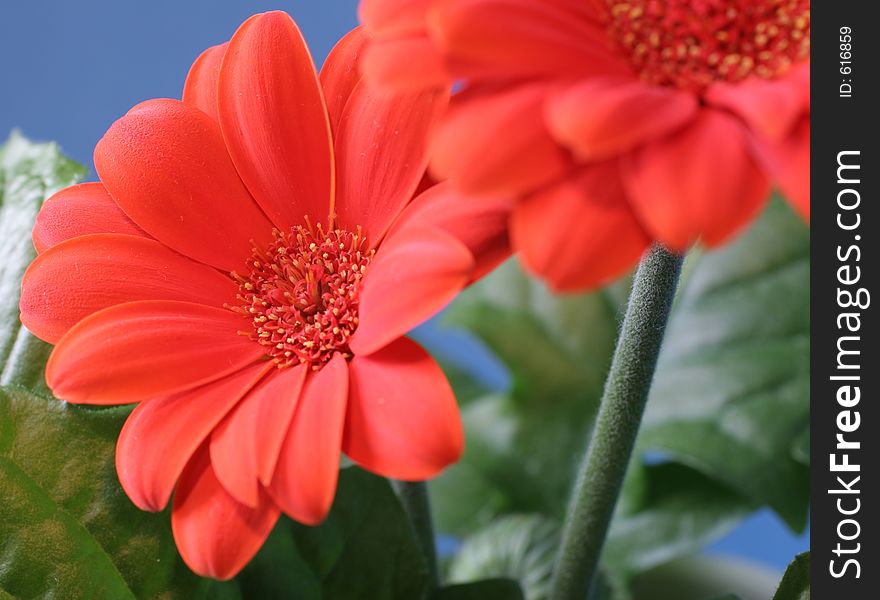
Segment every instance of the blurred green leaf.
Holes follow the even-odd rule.
[[[785,572],[779,586],[772,600],[810,600],[810,556],[809,551],[796,556],[794,560],[790,563]]]
[[[614,520],[603,553],[603,561],[607,568],[617,571],[623,575],[648,569],[678,557],[698,551],[702,546],[726,533],[752,510],[753,506],[726,487],[699,472],[681,464],[668,463],[649,466],[633,465],[628,476],[627,509]]]
[[[432,596],[432,600],[525,600],[522,591],[516,581],[503,578],[498,578],[448,586],[441,589]]]
[[[450,582],[464,582],[493,577],[505,577],[519,582],[524,597],[528,600],[543,600],[548,598],[554,557],[559,541],[559,533],[556,524],[540,515],[509,515],[500,517],[484,528],[465,538],[461,548],[449,564],[448,573]]]
[[[323,598],[345,600],[419,600],[427,593],[428,575],[415,535],[407,518],[388,481],[353,466],[341,470],[338,491],[329,516],[321,525],[314,528],[292,523],[293,535],[299,554],[318,577]]]
[[[87,174],[85,168],[62,155],[55,143],[33,143],[14,131],[7,142],[0,146],[0,256],[4,257],[0,265],[0,385],[20,385],[45,391],[42,372],[50,347],[29,334],[20,324],[18,303],[21,280],[25,270],[35,255],[31,235],[35,217],[44,200],[54,192],[79,180]]]
[[[0,588],[16,597],[39,598],[200,598],[208,583],[192,574],[179,558],[172,539],[168,514],[143,513],[128,500],[117,481],[114,459],[115,441],[129,408],[87,410],[19,390],[1,388],[0,397],[0,515]]]
[[[808,468],[793,456],[792,447],[809,422],[809,229],[783,202],[776,200],[744,236],[719,251],[699,255],[681,289],[661,353],[639,444],[641,449],[660,450],[675,460],[687,464],[721,481],[757,505],[769,505],[797,532],[805,527],[809,492]]]

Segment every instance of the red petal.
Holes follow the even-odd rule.
[[[238,335],[236,331],[249,325],[243,318],[229,310],[185,302],[161,301],[139,301],[114,306],[95,313],[76,324],[59,342],[47,363],[46,380],[56,396],[69,402],[96,404],[124,404],[181,392],[218,379],[242,369],[265,355],[262,346],[244,336]]]
[[[84,183],[60,190],[45,201],[37,216],[33,232],[33,242],[38,254],[70,238],[96,233],[117,233],[149,237],[125,215],[106,191],[102,183]]]
[[[648,85],[637,80],[614,80],[606,78],[594,78],[583,82],[555,96],[547,106],[547,120],[554,137],[572,149],[577,156],[586,161],[604,160],[625,152],[641,144],[674,131],[694,118],[698,109],[697,98],[691,94],[668,88]]]
[[[404,480],[423,480],[438,474],[444,467],[458,460],[463,450],[463,431],[453,392],[438,365],[418,344],[405,338],[401,338],[372,355],[354,357],[349,365],[350,383],[349,403],[342,450],[353,460],[368,470],[386,477]]]
[[[374,35],[404,35],[419,31],[424,28],[426,14],[432,0],[361,0],[358,9],[358,15],[361,23]]]
[[[362,80],[354,89],[343,112],[336,141],[338,181],[337,208],[341,225],[350,230],[362,226],[371,245],[376,246],[392,222],[411,199],[424,174],[427,163],[428,138],[433,131],[438,118],[448,104],[448,93],[444,90],[409,94],[378,90]]]
[[[448,85],[451,78],[447,71],[442,53],[425,34],[411,37],[386,39],[373,39],[365,49],[362,68],[365,78],[372,83],[387,88],[414,91],[435,88],[442,88]]]
[[[511,224],[511,234],[515,248],[521,253],[522,261],[529,270],[543,278],[557,291],[572,291],[598,287],[629,271],[636,263],[651,241],[633,214],[622,187],[616,161],[594,164],[567,179],[519,202],[515,207]]]
[[[771,80],[759,78],[754,78],[734,84],[720,83],[709,88],[705,95],[706,102],[717,107],[730,110],[741,116],[747,123],[763,137],[770,140],[778,141],[787,136],[804,113],[808,113],[810,105],[809,88],[810,84],[809,63],[804,63],[794,69],[784,78]]]
[[[251,198],[239,179],[226,151],[217,123],[200,110],[176,100],[152,100],[137,106],[113,125],[99,142],[95,151],[95,166],[108,191],[129,217],[152,236],[185,255],[228,272],[242,268],[246,259],[251,255],[251,239],[265,242],[271,240],[272,226]]]
[[[434,140],[431,169],[438,179],[450,179],[465,193],[483,195],[506,195],[523,193],[559,176],[570,168],[571,162],[567,154],[551,136],[546,126],[543,112],[546,97],[555,91],[554,87],[542,84],[532,84],[496,91],[464,93],[455,97],[446,119],[438,130]]]
[[[143,510],[160,511],[166,506],[177,479],[192,455],[226,414],[253,386],[267,370],[275,367],[271,364],[259,363],[213,383],[180,394],[141,403],[132,412],[120,433],[116,449],[116,469],[123,488],[133,503]]]
[[[769,188],[767,178],[750,156],[746,131],[741,123],[733,117],[712,109],[703,109],[691,125],[672,136],[645,146],[636,152],[627,164],[624,177],[632,203],[641,221],[653,236],[672,250],[683,251],[699,237],[709,245],[717,245],[731,236],[754,217],[768,196]]]
[[[23,278],[20,306],[22,323],[37,337],[54,344],[76,323],[87,316],[110,306],[138,300],[178,300],[220,307],[235,298],[239,287],[231,279],[212,268],[178,254],[155,240],[128,235],[110,234],[95,234],[74,238],[57,245],[40,255],[31,263]]]
[[[332,130],[335,135],[339,133],[339,122],[342,116],[344,107],[356,85],[361,80],[360,62],[364,48],[370,38],[362,27],[357,27],[342,38],[334,47],[329,54],[322,67],[319,76],[325,97]]]
[[[255,507],[259,499],[259,483],[268,484],[275,469],[282,444],[298,401],[308,367],[302,366],[277,371],[273,364],[274,372],[245,398],[234,411],[228,415],[212,435],[210,449],[216,475],[228,492],[242,503]]]
[[[310,525],[318,524],[325,518],[333,502],[337,483],[343,430],[348,396],[348,364],[338,353],[333,359],[308,378],[290,428],[286,436],[269,490],[272,497],[284,512],[299,522]]]
[[[193,458],[182,475],[174,499],[171,521],[176,544],[184,561],[197,574],[223,580],[232,578],[247,564],[260,548],[276,523],[280,512],[264,492],[256,509],[241,504],[228,494],[217,479],[209,460],[207,448],[203,447]]]
[[[449,60],[456,78],[491,77],[502,79],[529,78],[544,76],[590,76],[600,74],[627,74],[628,68],[611,46],[608,35],[600,23],[591,18],[591,11],[581,2],[560,0],[435,0],[428,14],[428,29]]]
[[[466,245],[476,261],[471,281],[477,280],[493,269],[511,254],[508,232],[508,222],[513,202],[505,198],[495,197],[474,199],[461,195],[447,183],[441,183],[428,189],[413,200],[393,226],[391,235],[405,228],[432,227],[445,231]]]
[[[370,354],[406,333],[441,310],[470,280],[474,264],[473,256],[460,241],[439,229],[419,228],[406,228],[397,233],[380,247],[364,278],[360,293],[358,329],[350,340],[350,348],[356,355]]]
[[[771,173],[784,196],[805,220],[809,223],[810,219],[810,124],[809,115],[805,115],[788,137],[776,144],[767,144],[763,149],[762,157],[769,166]]]
[[[250,191],[278,228],[284,231],[304,222],[303,217],[307,214],[313,224],[327,224],[332,201],[333,162],[329,119],[313,61],[302,35],[293,20],[284,12],[274,11],[250,17],[237,31],[231,41],[222,65],[219,84],[219,111],[223,134],[238,172]]]
[[[228,43],[224,43],[207,49],[194,62],[189,72],[185,82],[182,98],[184,102],[196,107],[212,117],[215,121],[219,121],[217,101],[218,95],[218,81],[221,65]]]

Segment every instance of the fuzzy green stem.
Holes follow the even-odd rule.
[[[429,572],[429,584],[432,591],[440,588],[440,578],[436,550],[436,544],[429,498],[426,482],[415,482],[393,481],[395,490],[413,527]]]
[[[569,508],[552,584],[551,600],[585,600],[593,584],[602,548],[637,436],[655,369],[659,352],[681,270],[682,258],[656,245],[642,260],[636,273],[623,324],[609,372],[594,431],[579,473]]]

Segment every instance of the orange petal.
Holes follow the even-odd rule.
[[[102,181],[119,206],[135,223],[164,244],[190,257],[228,272],[242,268],[246,259],[251,255],[251,240],[270,241],[272,226],[243,186],[228,155],[217,123],[200,110],[177,100],[149,100],[137,106],[111,126],[95,149],[95,164]]]
[[[529,84],[501,90],[476,90],[456,95],[446,118],[438,130],[433,142],[431,171],[439,179],[449,179],[466,194],[485,195],[518,195],[529,191],[561,175],[571,167],[571,161],[566,151],[551,137],[544,120],[544,104],[546,97],[556,91],[554,86],[543,84]]]
[[[751,157],[745,128],[735,117],[712,109],[702,109],[692,124],[673,135],[649,144],[636,151],[625,164],[624,178],[631,201],[639,218],[653,237],[674,251],[683,251],[700,237],[708,245],[718,245],[743,227],[756,215],[769,194],[769,184],[766,176]]]
[[[365,468],[382,476],[405,480],[423,480],[437,475],[443,468],[459,459],[463,450],[463,431],[453,392],[438,365],[418,344],[405,338],[401,338],[372,355],[354,357],[349,365],[350,383],[349,403],[342,450],[353,460]]]
[[[23,278],[20,305],[22,323],[36,336],[50,343],[55,343],[76,323],[87,316],[110,306],[138,300],[178,300],[220,307],[235,298],[239,288],[231,278],[204,264],[192,260],[169,249],[158,241],[142,237],[116,234],[92,234],[71,239],[54,246],[36,258],[28,268]]]
[[[472,198],[464,196],[446,182],[430,187],[414,199],[395,223],[390,236],[405,228],[427,227],[441,229],[462,242],[470,251],[476,262],[470,280],[475,281],[493,269],[510,255],[511,251],[508,233],[508,223],[513,202],[503,197]]]
[[[771,80],[758,78],[754,78],[734,84],[720,83],[709,88],[705,95],[706,102],[711,105],[732,111],[742,117],[755,131],[768,140],[779,141],[789,134],[798,121],[805,113],[809,113],[810,102],[809,91],[810,84],[809,63],[803,63],[791,71],[786,77]]]
[[[32,236],[35,248],[39,254],[51,247],[71,238],[96,233],[117,233],[149,237],[119,208],[101,183],[83,183],[60,190],[45,201],[37,216]]]
[[[262,346],[236,332],[249,324],[241,317],[229,310],[186,302],[164,301],[138,301],[114,306],[95,313],[79,322],[58,342],[47,363],[46,380],[56,396],[69,402],[95,404],[125,404],[185,391],[216,380],[252,364],[265,355]]]
[[[197,574],[225,581],[235,576],[254,556],[270,533],[281,513],[263,491],[257,508],[250,508],[236,501],[218,481],[209,460],[207,448],[203,447],[191,460],[181,477],[174,498],[171,520],[173,534],[178,549],[186,564]]]
[[[616,156],[641,144],[669,133],[681,127],[696,116],[698,105],[696,97],[691,94],[668,88],[649,85],[637,80],[616,80],[605,78],[592,78],[576,85],[553,97],[547,106],[547,123],[554,137],[567,146],[583,161],[602,160]]]
[[[312,58],[300,31],[294,22],[286,13],[274,11],[253,16],[242,24],[231,40],[222,65],[219,83],[219,113],[224,137],[239,174],[257,201],[280,230],[289,231],[292,226],[304,223],[305,214],[313,224],[321,223],[327,226],[332,200],[333,162],[330,126],[324,99]]]
[[[219,121],[217,100],[218,96],[218,81],[221,65],[228,43],[224,43],[207,49],[194,62],[186,78],[182,97],[183,101],[196,107],[212,117],[215,121]]]
[[[785,197],[804,219],[808,224],[810,220],[810,122],[809,115],[805,115],[795,127],[789,136],[777,143],[768,143],[764,146],[761,155],[769,166],[771,174]]]
[[[554,76],[574,77],[607,74],[627,74],[630,70],[612,46],[606,31],[583,3],[563,0],[434,0],[427,16],[428,26],[431,36],[444,53],[456,78],[489,77],[504,80]]]
[[[180,394],[147,401],[138,405],[127,419],[120,433],[116,449],[116,470],[123,488],[133,503],[143,510],[160,511],[166,506],[176,482],[191,456],[228,412],[254,385],[273,364],[259,363],[220,380]]]
[[[374,38],[365,49],[362,68],[365,78],[373,84],[386,88],[415,92],[420,90],[446,87],[452,79],[447,70],[442,53],[425,34],[408,37],[384,39]]]
[[[284,512],[299,522],[310,525],[318,524],[327,516],[335,496],[341,452],[341,445],[348,395],[348,366],[345,359],[338,354],[319,370],[308,377],[289,430],[286,436],[269,490],[271,496]]]
[[[344,108],[354,88],[361,78],[360,64],[364,48],[369,40],[369,36],[362,27],[357,27],[344,36],[333,48],[322,66],[319,76],[326,102],[332,130],[335,137],[339,130],[339,122],[342,116]]]
[[[363,227],[370,244],[375,247],[399,213],[412,198],[424,174],[427,164],[428,140],[448,102],[448,92],[436,90],[419,93],[400,93],[377,89],[362,80],[353,90],[340,120],[336,144],[338,176],[337,208],[340,224],[351,231],[359,226]]]
[[[255,508],[259,500],[259,484],[268,485],[275,468],[283,441],[286,435],[298,401],[308,367],[302,366],[279,370],[273,366],[274,371],[244,399],[224,420],[214,432],[211,438],[210,451],[216,475],[228,492],[241,502]]]
[[[426,13],[432,0],[361,0],[358,9],[359,20],[372,34],[384,36],[412,34],[410,33],[424,29]]]
[[[635,265],[651,241],[635,217],[622,187],[616,160],[590,166],[556,184],[528,197],[516,204],[511,222],[511,236],[515,247],[528,270],[545,279],[555,291],[578,291],[598,287],[626,273]]]
[[[359,325],[349,344],[352,352],[359,355],[370,354],[401,336],[438,312],[449,303],[471,278],[474,262],[472,255],[461,242],[442,230],[431,228],[403,228],[380,247],[363,280],[359,303]]]

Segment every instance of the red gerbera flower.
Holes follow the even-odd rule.
[[[374,38],[363,63],[370,79],[408,89],[457,82],[461,87],[434,142],[432,169],[469,194],[512,194],[519,198],[511,220],[512,241],[527,266],[563,291],[600,284],[632,267],[652,239],[680,252],[699,238],[710,247],[722,243],[753,218],[767,197],[773,181],[808,220],[809,210],[809,68],[810,12],[807,0],[362,0],[359,14]]]
[[[23,279],[20,319],[33,333],[56,346],[47,365],[47,382],[58,397],[73,403],[112,404],[139,402],[119,436],[116,467],[125,492],[143,510],[165,508],[175,487],[171,526],[182,556],[195,572],[221,579],[235,575],[260,547],[282,510],[302,523],[315,524],[326,516],[335,493],[341,450],[362,467],[385,476],[408,480],[428,479],[460,456],[463,440],[455,398],[440,368],[420,346],[402,336],[449,301],[466,284],[506,256],[504,202],[478,207],[460,201],[443,183],[429,188],[413,200],[426,166],[425,140],[449,96],[445,91],[402,94],[377,93],[360,80],[357,57],[367,35],[357,29],[336,45],[319,77],[298,28],[286,14],[274,11],[247,19],[229,43],[209,49],[193,64],[181,100],[159,99],[139,104],[112,126],[95,149],[95,162],[101,182],[70,187],[46,201],[32,236],[39,253]]]

